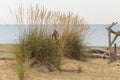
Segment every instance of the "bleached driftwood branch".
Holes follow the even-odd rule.
[[[112,49],[112,46],[115,41],[119,35],[116,31],[112,30],[112,27],[118,23],[116,22],[117,23],[113,22],[112,24],[107,27],[109,28],[105,28],[108,30],[108,37],[109,49],[109,60],[112,62],[116,61],[117,59],[116,60],[117,56],[116,53],[113,53],[111,47]],[[111,33],[115,34],[116,35],[114,39],[111,41]]]
[[[91,48],[89,52],[91,52],[90,55],[90,57],[97,58],[105,58],[109,59],[110,58],[109,55],[109,50],[104,49],[100,48]],[[118,53],[116,53],[117,60],[118,59],[120,59],[120,54]],[[110,53],[113,54],[110,56],[114,56],[112,55],[115,54],[114,52]]]
[[[2,57],[1,55],[0,60],[15,60],[13,58],[7,57]]]

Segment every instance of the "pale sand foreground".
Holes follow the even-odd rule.
[[[24,79],[27,80],[120,80],[120,62],[118,61],[119,62],[109,63],[108,65],[108,60],[106,59],[91,59],[87,61],[89,62],[75,61],[77,60],[68,59],[64,58],[61,65],[61,69],[64,71],[62,72],[57,71],[53,72],[40,72],[39,68],[30,68],[29,75],[29,76]],[[16,72],[16,62],[13,60],[9,61],[11,60],[0,60],[0,80],[19,80]],[[11,56],[12,54],[7,55],[8,53],[1,52],[3,53],[1,54],[0,52],[0,56]],[[79,66],[83,67],[82,68],[82,72],[78,73],[77,71]]]
[[[35,68],[31,68],[30,70],[30,74],[29,77],[26,77],[25,80],[120,80],[120,66],[116,66],[119,64],[118,62],[109,64],[107,64],[107,60],[99,59],[94,59],[90,60],[87,62],[83,62],[74,60],[64,59],[64,63],[61,66],[62,69],[68,71],[72,70],[74,72],[64,72],[66,71],[60,72],[59,71],[44,73],[46,72],[40,72],[39,69]],[[18,80],[17,73],[16,75],[15,62],[13,61],[0,61],[0,80]],[[83,71],[79,73],[75,70],[78,70],[78,66],[81,65]]]

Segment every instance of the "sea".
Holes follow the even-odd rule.
[[[108,46],[108,32],[106,28],[107,26],[108,28],[109,24],[91,24],[89,25],[90,29],[89,27],[89,32],[85,39],[85,44],[89,46]],[[0,25],[0,44],[16,44],[18,40],[19,34],[19,30],[18,26],[14,25]],[[120,31],[120,25],[118,24],[119,25],[115,25],[112,29],[116,31]],[[118,46],[120,46],[120,35],[115,42],[117,45]],[[116,36],[112,34],[112,39]]]

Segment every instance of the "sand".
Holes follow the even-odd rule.
[[[119,61],[112,63],[108,63],[108,60],[107,59],[103,59],[95,58],[90,59],[86,62],[79,61],[71,59],[64,58],[62,62],[61,67],[62,71],[46,72],[42,72],[38,69],[40,68],[30,68],[29,73],[29,74],[26,78],[25,76],[25,80],[120,80],[120,63]],[[0,60],[0,80],[19,80],[16,72],[16,62],[13,60]],[[9,50],[9,53],[8,52],[4,52],[0,53],[0,56],[7,56],[7,54],[10,54],[8,56],[12,56],[11,51],[11,54]],[[78,72],[78,67],[81,66],[82,70],[79,74]],[[6,48],[5,48],[4,49],[10,50]],[[3,48],[3,46],[1,47]],[[9,46],[8,48],[10,48]]]

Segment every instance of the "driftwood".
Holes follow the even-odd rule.
[[[120,54],[118,53],[117,55],[116,53],[117,59],[120,59]]]
[[[0,60],[15,60],[13,58],[7,57],[2,57],[1,55]]]
[[[90,51],[87,52],[90,52],[90,57],[95,58],[105,58],[110,59],[109,55],[109,51],[105,49],[99,48],[91,48]],[[117,59],[120,59],[120,53],[117,53],[113,52],[112,51],[111,56],[114,57],[116,56]],[[114,56],[114,54],[115,54],[115,55]]]
[[[117,60],[117,56],[115,52],[116,52],[114,48],[114,54],[112,51],[112,46],[117,38],[119,35],[120,37],[120,31],[116,31],[112,30],[112,27],[118,23],[116,22],[117,23],[114,22],[106,28],[108,32],[108,39],[109,53],[109,59],[112,63],[113,62]],[[115,36],[112,41],[111,37],[111,34],[114,34]]]
[[[106,55],[109,55],[109,51],[105,49],[99,48],[91,48],[91,52],[94,53],[102,54],[106,53]]]
[[[93,54],[90,55],[91,58],[99,58],[108,59],[110,57],[106,55],[93,53]]]
[[[91,56],[90,57],[94,58],[98,58],[109,59],[110,57],[106,55],[102,54],[98,54],[94,53],[89,55]],[[118,54],[120,53],[116,54],[117,59],[120,59],[120,54]]]
[[[89,52],[91,52],[90,57],[97,58],[108,58],[109,54],[109,51],[105,49],[99,48],[91,48]]]

